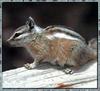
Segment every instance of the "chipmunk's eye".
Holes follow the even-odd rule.
[[[15,39],[17,37],[22,34],[20,33],[16,33],[14,36]]]

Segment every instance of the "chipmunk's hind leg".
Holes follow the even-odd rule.
[[[80,70],[81,66],[77,65],[79,66],[74,66],[76,67],[73,66],[67,67],[63,69],[63,73],[64,72],[67,74],[72,74],[78,72]]]
[[[62,68],[60,65],[60,70],[67,74],[73,74],[75,71],[73,67],[68,65],[64,65]]]
[[[62,72],[65,72],[67,74],[73,74],[74,72],[74,70],[70,68],[66,68],[62,70],[64,71]]]

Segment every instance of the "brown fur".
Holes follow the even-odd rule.
[[[61,66],[62,67],[64,67],[64,65],[68,65],[72,66],[76,68],[80,67],[82,65],[86,64],[88,62],[97,58],[97,54],[96,47],[97,43],[96,42],[92,40],[89,45],[86,44],[83,37],[77,33],[66,29],[64,28],[53,26],[48,26],[47,28],[43,29],[44,31],[41,30],[41,32],[36,32],[35,27],[34,29],[34,24],[31,22],[33,21],[30,17],[29,19],[29,25],[26,25],[19,28],[17,30],[8,40],[8,42],[16,46],[19,46],[26,47],[34,59],[34,62],[31,64],[26,64],[25,67],[29,69],[32,68],[36,67],[36,65],[40,62],[46,62],[46,61],[51,63],[55,65],[57,64]],[[53,35],[55,33],[62,33],[66,35],[68,35],[74,39],[58,38],[60,37],[51,39],[47,38],[48,35]],[[15,39],[19,37],[14,36],[19,33],[17,32],[22,32],[21,35],[22,37],[18,36],[21,38],[19,39]],[[27,36],[23,35],[24,33],[28,35]]]
[[[66,63],[67,65],[71,65],[75,66],[78,65],[78,63],[77,65],[74,59],[76,58],[73,56],[78,55],[78,51],[80,51],[80,46],[84,46],[84,43],[83,43],[79,41],[74,40],[60,39],[56,39],[50,40],[45,38],[41,38],[41,39],[36,40],[28,44],[27,46],[30,50],[32,53],[36,58],[36,60],[38,56],[38,58],[41,62],[48,61],[51,63],[58,64],[63,67]]]

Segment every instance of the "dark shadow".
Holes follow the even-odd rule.
[[[66,66],[63,68],[57,65],[53,65],[49,63],[42,63],[35,68],[32,70],[36,69],[40,70],[43,69],[43,70],[51,68],[54,69],[62,71],[66,68],[70,68],[70,66]],[[82,66],[77,70],[76,69],[74,73],[79,73],[84,71],[90,68],[96,61],[92,61]]]

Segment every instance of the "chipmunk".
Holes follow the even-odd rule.
[[[34,59],[33,63],[29,64],[30,63],[25,64],[25,67],[28,69],[32,69],[36,67],[36,66],[42,62],[48,62],[54,65],[58,65],[63,68],[66,65],[68,65],[74,68],[80,68],[80,67],[88,62],[97,58],[97,52],[92,49],[91,44],[93,44],[92,40],[88,45],[87,45],[84,38],[79,34],[73,31],[63,27],[59,26],[54,26],[56,25],[49,26],[45,28],[42,28],[36,25],[32,17],[29,17],[25,25],[22,26],[16,29],[12,36],[8,39],[8,42],[12,45],[16,46],[17,47],[24,47],[28,50],[30,54]],[[67,73],[71,73],[73,70],[68,68],[68,69],[66,68],[65,72]]]

